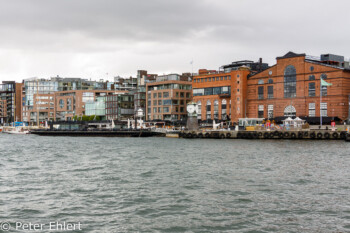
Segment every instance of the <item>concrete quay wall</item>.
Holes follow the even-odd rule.
[[[346,131],[317,130],[309,130],[287,131],[276,130],[274,131],[228,131],[230,130],[225,131],[219,130],[221,131],[182,131],[179,133],[179,137],[186,138],[204,138],[227,139],[296,139],[303,140],[301,139],[324,140],[345,140],[347,135]]]

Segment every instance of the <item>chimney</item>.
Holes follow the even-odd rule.
[[[259,58],[259,72],[263,71],[262,70],[262,58]]]

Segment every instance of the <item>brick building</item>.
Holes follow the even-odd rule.
[[[137,87],[134,93],[134,111],[136,112],[141,109],[142,110],[144,115],[142,119],[146,119],[145,113],[146,113],[147,106],[146,101],[147,100],[146,95],[146,84],[151,82],[155,82],[158,75],[156,74],[150,74],[145,70],[138,70],[137,73]]]
[[[146,120],[181,120],[187,117],[187,113],[186,109],[187,103],[191,101],[192,97],[191,76],[189,73],[182,74],[184,75],[173,74],[158,76],[154,82],[150,82],[146,84],[146,101],[147,105],[146,112]]]
[[[245,102],[247,91],[247,77],[252,73],[256,72],[256,70],[262,70],[267,68],[269,64],[263,63],[260,59],[260,62],[244,61],[233,62],[232,64],[222,66],[223,70],[220,71],[201,69],[198,75],[194,76],[192,83],[193,89],[193,100],[197,103],[199,112],[198,117],[199,120],[226,120],[228,115],[233,122],[246,115],[246,102]]]
[[[32,124],[37,123],[37,120],[41,121],[51,120],[52,118],[56,118],[56,112],[53,113],[54,108],[56,107],[56,103],[51,101],[54,100],[56,92],[60,92],[71,91],[74,95],[74,91],[81,90],[87,91],[90,90],[106,90],[107,86],[105,82],[90,81],[86,79],[76,78],[63,78],[58,76],[47,79],[43,79],[33,78],[24,80],[23,108],[22,109],[23,121],[27,122],[31,122]]]
[[[55,109],[54,117],[55,116],[54,120],[72,120],[74,116],[81,116],[86,114],[85,110],[86,103],[91,102],[95,102],[96,98],[109,95],[120,93],[125,93],[125,91],[121,91],[99,90],[77,90],[73,91],[59,91],[54,93]]]
[[[330,54],[321,55],[321,57],[313,57],[290,52],[281,57],[277,57],[277,63],[268,69],[253,76],[249,77],[247,84],[247,117],[254,118],[259,117],[270,118],[292,116],[306,117],[310,120],[315,120],[319,119],[321,111],[323,117],[338,117],[344,121],[348,116],[350,87],[350,75],[349,62],[345,61],[343,57]],[[321,91],[320,80],[321,78],[327,82],[332,84],[332,86],[322,86],[322,92]],[[322,100],[320,100],[320,92],[322,95]]]

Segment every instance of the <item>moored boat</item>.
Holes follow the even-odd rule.
[[[4,128],[3,133],[12,134],[21,134],[19,135],[29,134],[30,132],[29,130],[24,127],[20,126],[18,127],[12,127]]]

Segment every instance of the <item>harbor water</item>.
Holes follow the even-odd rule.
[[[10,232],[15,232],[16,223],[40,223],[47,227],[50,222],[81,223],[81,229],[72,232],[350,232],[350,144],[343,141],[253,140],[180,139],[158,138],[115,138],[43,137],[32,135],[0,135],[0,223],[10,223]],[[48,232],[46,227],[42,232]]]

